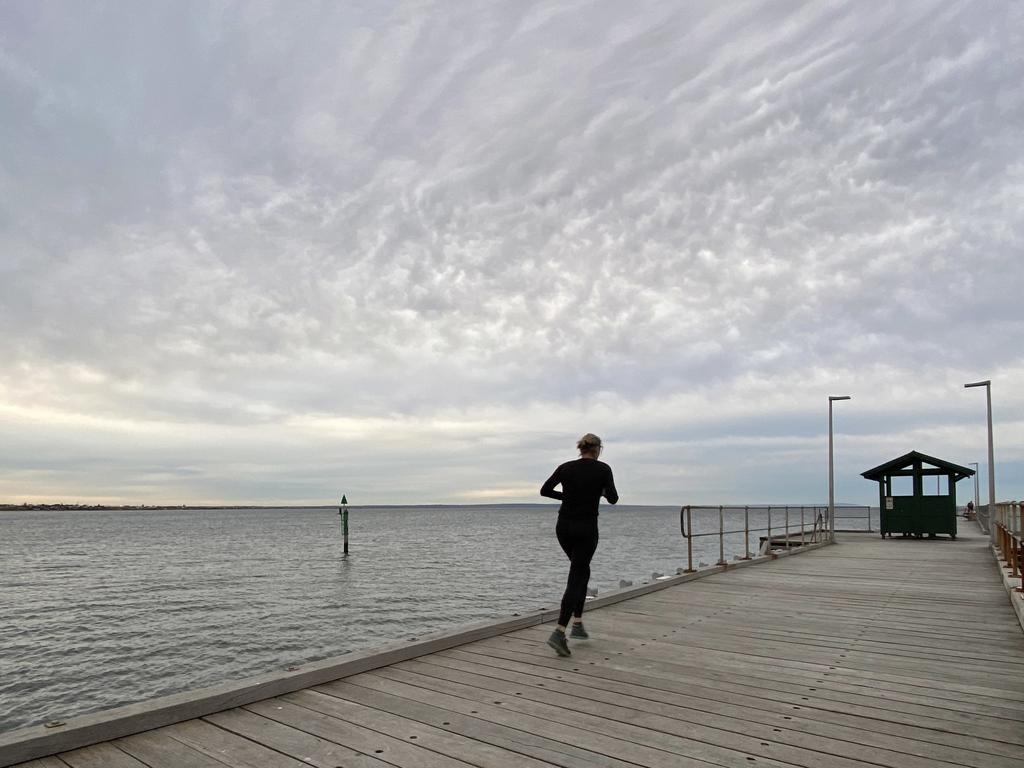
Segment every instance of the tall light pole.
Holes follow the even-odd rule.
[[[995,541],[996,534],[994,522],[996,498],[995,493],[992,412],[991,391],[991,380],[964,384],[964,388],[986,387],[987,407],[988,449],[988,491],[989,495],[988,514],[989,531],[991,538]]]
[[[975,471],[974,480],[974,497],[975,513],[977,513],[977,509],[980,504],[979,489],[979,462],[970,462],[969,465],[974,467]]]
[[[829,499],[828,503],[830,534],[829,540],[834,543],[835,537],[834,483],[833,442],[833,401],[850,400],[852,396],[828,396],[828,485]]]

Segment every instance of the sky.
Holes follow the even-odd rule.
[[[1024,499],[1024,1],[1008,0],[866,2],[538,0],[286,2],[1,0],[0,13],[0,499],[7,502],[250,504],[382,504],[540,502],[537,489],[585,431],[600,434],[624,504],[821,503],[827,499],[828,395],[851,395],[834,409],[836,502],[877,503],[877,486],[859,473],[912,450],[981,468],[981,501],[987,501],[986,392],[962,384],[991,379],[998,499]],[[956,487],[962,504],[974,491],[967,479]]]

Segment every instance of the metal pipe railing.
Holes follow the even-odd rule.
[[[680,530],[687,543],[687,567],[680,572],[689,573],[694,572],[693,540],[718,536],[718,566],[727,564],[726,537],[743,537],[742,557],[737,554],[738,559],[751,559],[750,535],[765,532],[762,549],[770,553],[774,542],[788,547],[814,543],[827,539],[827,532],[822,524],[827,506],[774,507],[770,505],[740,506],[731,507],[726,505],[711,506],[685,505],[680,508]],[[713,524],[709,530],[696,531],[694,527],[694,512],[705,521],[717,511],[717,526]],[[783,513],[781,533],[773,534],[773,511]],[[726,514],[738,524],[742,518],[742,528],[726,529]],[[764,514],[764,525],[751,527],[751,512],[755,517]],[[806,528],[806,514],[809,510],[812,514],[813,525],[809,533]],[[800,520],[797,528],[795,513],[798,509]],[[774,531],[779,532],[779,527],[776,521]]]
[[[866,527],[857,526],[853,528],[841,528],[836,524],[836,530],[857,531],[862,531],[873,532],[872,523],[872,508],[869,506],[844,506],[836,508],[836,523],[840,523],[850,521],[866,521]]]

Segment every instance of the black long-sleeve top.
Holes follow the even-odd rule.
[[[560,465],[543,485],[540,491],[540,495],[562,501],[558,514],[570,517],[597,517],[600,499],[603,495],[611,504],[617,503],[619,497],[614,482],[612,471],[610,466],[596,459],[581,458]],[[554,490],[560,483],[563,491]]]

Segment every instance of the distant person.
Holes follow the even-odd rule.
[[[975,510],[974,501],[968,501],[966,508],[965,514],[965,518],[969,519],[973,519]]]
[[[560,656],[565,657],[571,655],[566,638],[566,629],[572,617],[571,638],[585,639],[589,636],[583,626],[582,617],[590,574],[590,563],[598,544],[598,511],[600,499],[603,495],[611,504],[617,503],[618,497],[610,466],[598,460],[602,450],[602,441],[597,435],[587,433],[576,443],[581,458],[560,465],[543,485],[539,494],[561,501],[556,527],[556,534],[559,544],[570,561],[567,584],[561,603],[557,627],[546,642]],[[561,492],[554,489],[559,485],[563,486]]]

